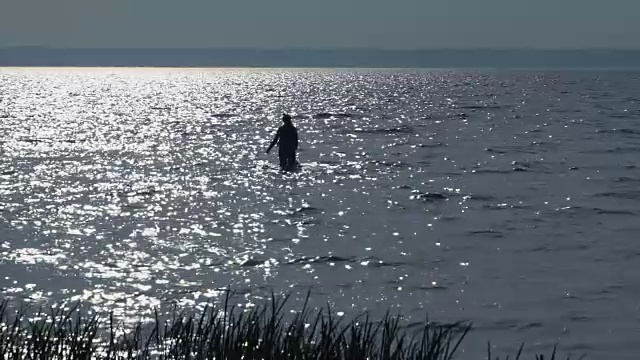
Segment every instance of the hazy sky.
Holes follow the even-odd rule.
[[[640,0],[304,0],[0,0],[0,46],[23,45],[42,45],[58,47],[258,47],[262,48],[299,47],[311,48],[348,47],[402,48],[406,49],[442,47],[454,48],[483,47],[499,47],[576,48],[597,47],[640,48]]]

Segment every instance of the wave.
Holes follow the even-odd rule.
[[[615,210],[609,209],[593,208],[593,210],[602,215],[626,215],[635,216],[636,214],[635,212],[627,210]]]
[[[318,113],[314,115],[313,114],[313,118],[318,119],[342,118],[350,118],[355,117],[355,115],[350,113],[339,113],[321,112],[323,113]]]
[[[396,133],[407,134],[411,134],[415,133],[415,131],[412,127],[404,125],[405,126],[394,127],[390,128],[374,129],[357,129],[353,131],[357,133],[380,134],[392,134]]]
[[[557,209],[558,212],[567,213],[574,215],[578,215],[582,214],[587,215],[618,215],[635,216],[636,212],[630,210],[614,209],[608,209],[597,207],[590,207],[573,206]]]
[[[447,200],[450,196],[445,194],[436,192],[429,192],[423,193],[416,190],[415,190],[411,192],[415,193],[414,194],[410,196],[410,200],[419,200],[428,201],[443,200]]]
[[[615,179],[616,182],[625,182],[636,183],[640,182],[640,178],[635,178],[629,177],[623,176],[625,177],[620,177]]]
[[[53,139],[39,138],[41,139],[35,138],[21,138],[16,141],[23,142],[34,144],[44,143],[51,144],[58,142],[59,143],[75,143],[87,141],[86,139],[82,140],[72,139]]]
[[[309,256],[305,256],[295,259],[289,261],[286,263],[292,265],[303,264],[321,263],[340,262],[355,262],[357,258],[353,257],[349,257],[347,258],[338,256],[330,255],[324,256],[317,256],[313,257]]]
[[[309,213],[314,214],[321,213],[322,211],[322,209],[317,208],[308,206],[306,207],[302,207],[295,210],[292,214],[292,215],[307,214]]]
[[[233,118],[231,117],[235,117],[239,116],[237,114],[225,113],[214,113],[216,114],[212,114],[211,117],[222,119]]]
[[[469,235],[483,235],[492,237],[496,238],[500,238],[505,237],[503,233],[499,231],[491,229],[487,229],[489,230],[472,230],[465,232]]]
[[[387,167],[407,168],[411,166],[410,164],[400,161],[392,162],[376,160],[374,160],[369,162],[370,164],[386,166]]]
[[[427,144],[419,144],[411,145],[419,148],[429,148],[442,147],[447,145],[441,142],[435,142],[437,143]]]
[[[528,171],[527,169],[523,168],[519,168],[515,167],[517,168],[507,169],[497,169],[487,168],[475,169],[471,170],[471,173],[482,174],[482,173],[489,174],[508,174],[513,172]]]
[[[598,193],[592,196],[597,197],[607,197],[621,199],[630,199],[628,200],[640,199],[640,190],[636,190],[632,191],[613,191]]]
[[[461,109],[482,110],[489,109],[499,109],[503,108],[503,106],[497,105],[467,105],[465,106],[460,106]]]

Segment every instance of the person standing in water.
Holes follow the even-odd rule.
[[[281,169],[287,171],[293,171],[296,166],[296,151],[298,147],[298,137],[297,130],[292,123],[291,115],[283,114],[282,120],[284,123],[277,131],[274,138],[266,151],[267,155],[273,147],[278,143],[279,149],[279,160]]]

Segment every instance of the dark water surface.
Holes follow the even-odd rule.
[[[555,71],[371,70],[36,69],[0,68],[0,288],[4,296],[38,303],[82,299],[100,310],[115,308],[122,319],[149,316],[151,307],[173,302],[190,307],[220,300],[223,288],[233,287],[244,304],[259,303],[268,292],[291,293],[297,302],[311,289],[313,306],[332,304],[336,313],[354,314],[367,309],[379,316],[391,306],[407,315],[408,325],[422,321],[426,313],[436,321],[471,320],[475,325],[461,358],[480,358],[489,340],[504,354],[526,341],[531,350],[547,349],[558,341],[563,353],[589,354],[589,358],[635,359],[640,349],[640,241],[640,72]],[[301,135],[301,173],[285,175],[278,172],[276,154],[264,155],[283,110],[292,113]]]

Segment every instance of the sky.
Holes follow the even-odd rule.
[[[640,49],[640,0],[0,0],[0,46],[39,46],[85,48],[214,48],[224,47],[271,48],[368,48],[391,49],[466,48],[541,48],[545,49],[608,48]]]

